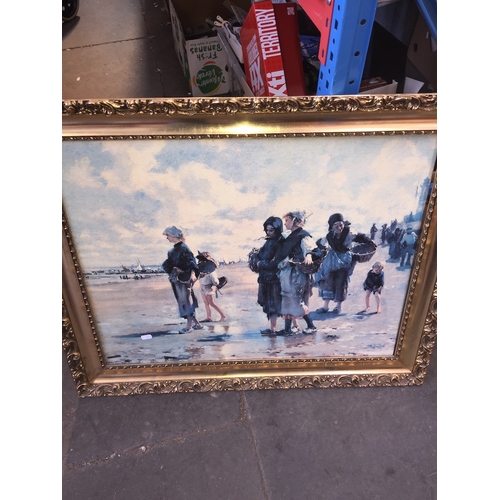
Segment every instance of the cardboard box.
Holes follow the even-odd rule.
[[[168,0],[175,48],[186,78],[189,83],[192,95],[199,97],[205,97],[219,95],[227,95],[231,93],[231,76],[228,72],[228,55],[216,32],[212,30],[210,25],[205,22],[207,18],[215,20],[219,14],[223,18],[231,17],[231,13],[223,4],[223,0]],[[231,0],[239,6],[250,8],[250,0]]]
[[[242,96],[253,97],[254,95],[247,82],[245,74],[241,65],[237,57],[231,47],[224,30],[219,28],[218,32],[218,36],[222,43],[227,53],[229,61],[228,66],[228,72],[230,76],[230,85],[231,89],[230,92],[231,96]]]
[[[419,15],[409,46],[407,56],[409,60],[421,74],[431,87],[427,91],[437,92],[437,45],[431,34],[431,32],[424,17]]]
[[[359,94],[392,94],[396,93],[398,83],[393,80],[391,84],[387,83],[385,80],[380,77],[376,77],[368,79],[361,80]]]
[[[305,95],[305,85],[300,46],[300,40],[298,32],[297,7],[294,2],[274,4],[270,1],[262,1],[253,4],[241,29],[240,38],[243,51],[244,66],[247,81],[255,96],[280,96]]]

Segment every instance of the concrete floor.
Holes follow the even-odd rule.
[[[437,498],[437,419],[436,358],[434,354],[424,385],[420,387],[354,389],[264,391],[136,396],[79,399],[64,354],[62,361],[63,391],[63,464],[62,491],[64,500],[155,499],[302,500],[307,497],[316,500],[431,500]],[[161,0],[86,0],[81,2],[79,17],[63,25],[63,99],[170,97],[187,95],[187,88],[174,52],[168,16]]]

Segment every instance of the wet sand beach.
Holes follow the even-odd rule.
[[[266,359],[285,359],[358,356],[389,356],[393,353],[411,268],[400,268],[398,263],[386,262],[388,246],[379,246],[375,255],[368,263],[358,263],[351,278],[348,297],[340,315],[314,313],[323,304],[319,294],[315,287],[310,302],[311,316],[318,331],[310,335],[299,333],[287,337],[262,335],[260,331],[268,327],[268,321],[257,301],[257,274],[253,273],[244,262],[220,266],[216,273],[229,279],[215,300],[227,316],[227,321],[203,323],[203,330],[193,330],[184,334],[179,333],[186,321],[180,317],[167,274],[144,275],[144,279],[122,279],[117,275],[94,276],[86,280],[86,286],[91,302],[92,311],[105,358],[111,364],[129,364]],[[365,307],[365,293],[362,285],[368,271],[377,259],[385,264],[385,286],[383,291],[382,314],[359,314]],[[196,315],[201,321],[206,315],[198,284],[194,288],[199,304]],[[376,303],[372,297],[371,311],[376,311]],[[306,328],[305,320],[299,320],[300,328]],[[213,310],[212,319],[218,320],[219,314]],[[279,328],[285,323],[280,318]]]

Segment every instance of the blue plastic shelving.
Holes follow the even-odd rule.
[[[337,95],[358,94],[359,90],[374,23],[378,0],[298,0],[298,2],[318,29],[321,35],[318,57],[321,63],[318,77],[317,95]],[[432,35],[437,41],[437,0],[415,0],[430,29]]]
[[[325,63],[320,66],[317,90],[317,95],[334,95],[357,94],[359,90],[374,22],[378,0],[332,0],[333,7],[329,33]]]

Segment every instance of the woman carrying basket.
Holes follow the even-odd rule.
[[[186,246],[184,233],[181,229],[174,226],[170,226],[165,229],[163,233],[167,239],[174,247],[168,251],[167,258],[162,265],[164,271],[168,274],[174,295],[177,302],[180,316],[187,320],[186,327],[180,330],[180,334],[190,332],[192,328],[197,329],[203,329],[203,327],[196,318],[195,313],[198,303],[193,290],[193,285],[198,279],[200,272],[198,265],[191,250]]]
[[[292,211],[283,216],[284,224],[290,234],[282,241],[278,250],[271,262],[277,264],[279,271],[279,276],[281,288],[281,313],[285,320],[285,328],[282,334],[287,335],[293,334],[292,323],[296,323],[299,318],[303,318],[308,326],[302,332],[308,334],[318,331],[309,315],[309,300],[312,293],[313,279],[311,274],[303,271],[301,264],[308,266],[313,264],[314,257],[318,260],[322,255],[321,250],[316,247],[314,240],[308,232],[302,229],[306,222],[306,213],[302,211]]]
[[[270,216],[264,221],[263,225],[266,236],[264,245],[258,251],[253,254],[253,260],[255,264],[255,271],[259,273],[258,282],[258,297],[257,302],[262,308],[270,323],[270,327],[260,331],[264,335],[272,335],[277,333],[277,325],[278,319],[281,315],[281,290],[280,281],[278,275],[278,262],[272,261],[284,239],[283,232],[283,223],[280,217]]]
[[[329,303],[332,299],[336,304],[332,312],[337,315],[342,311],[342,303],[346,300],[347,296],[349,279],[354,269],[355,263],[351,247],[355,243],[366,243],[371,245],[375,245],[369,237],[361,233],[355,233],[350,230],[350,223],[344,220],[343,214],[335,213],[328,218],[328,234],[317,242],[318,246],[326,249],[328,253],[323,262],[316,276],[316,282],[319,288],[319,295],[323,300],[323,306],[315,311],[318,313],[327,313],[329,309]]]

